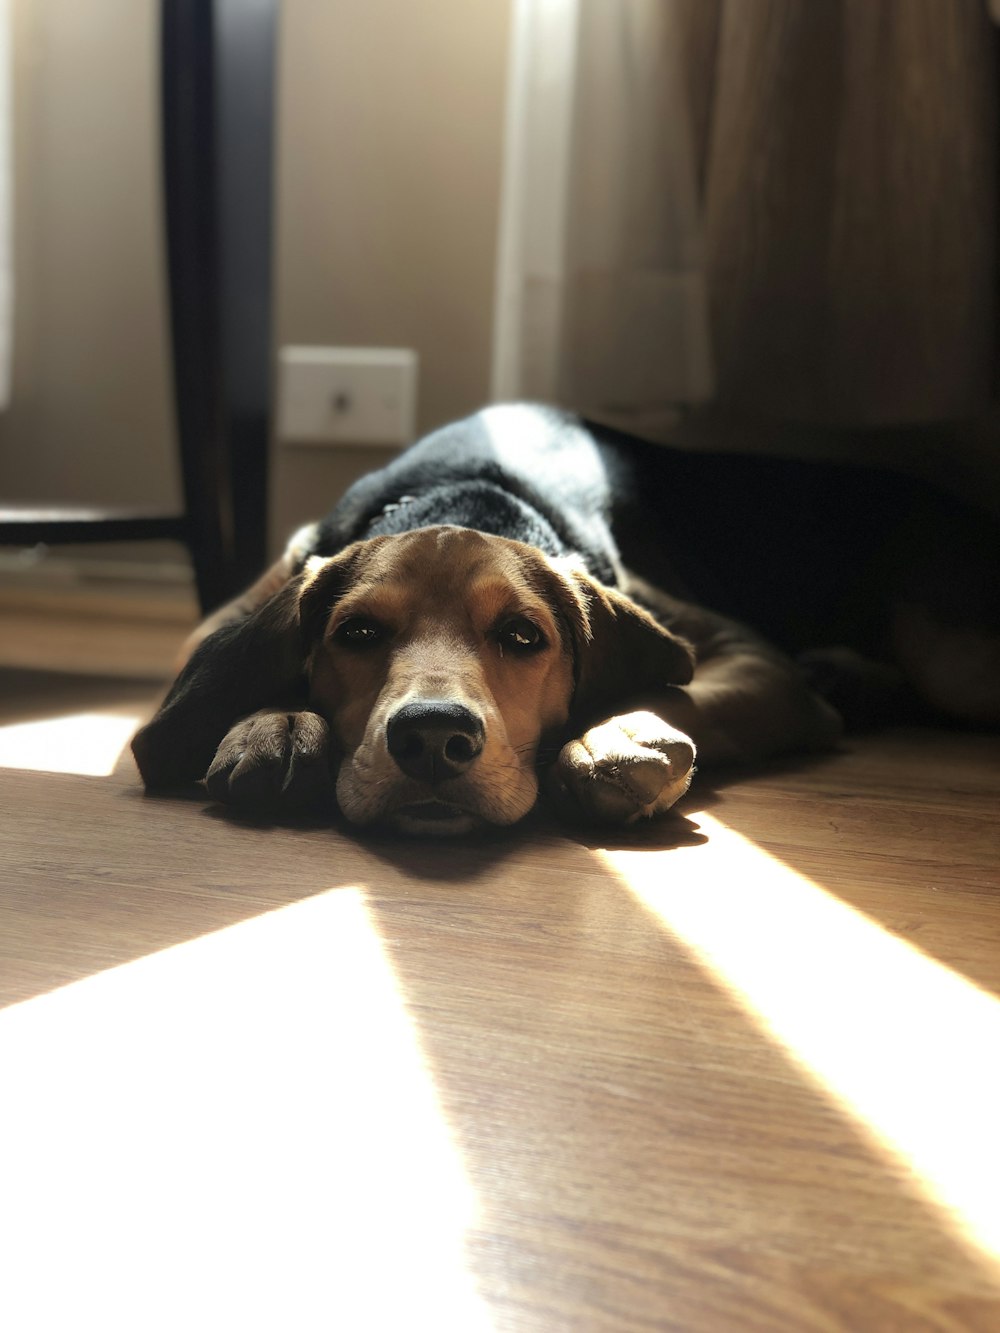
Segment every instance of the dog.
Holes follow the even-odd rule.
[[[334,805],[352,825],[440,837],[517,823],[535,806],[541,788],[562,816],[622,825],[669,811],[687,790],[696,771],[836,746],[845,728],[910,717],[951,717],[990,727],[1000,721],[1000,548],[995,525],[911,478],[835,465],[691,453],[654,446],[540,405],[494,406],[435,432],[351,488],[326,518],[296,533],[283,556],[250,590],[207,620],[189,644],[189,657],[156,715],[133,739],[133,754],[148,790],[204,781],[210,797],[237,808],[271,814]]]

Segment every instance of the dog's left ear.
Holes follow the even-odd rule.
[[[327,561],[308,567],[246,618],[222,626],[198,645],[175,681],[154,718],[134,736],[131,748],[146,788],[169,788],[193,783],[203,778],[223,737],[239,719],[268,706],[283,707],[305,690],[306,659],[327,612],[350,580],[357,551],[356,546]]]
[[[607,709],[656,691],[691,682],[696,657],[692,645],[663,626],[652,615],[620,591],[602,585],[579,571],[570,576],[582,594],[583,614],[576,650],[577,679],[572,712],[580,717],[597,716]]]

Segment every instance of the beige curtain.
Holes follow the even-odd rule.
[[[654,414],[677,403],[704,401],[712,387],[702,233],[692,121],[677,25],[682,7],[663,0],[515,0],[497,298],[493,392],[495,399],[527,398],[554,401],[597,416]]]

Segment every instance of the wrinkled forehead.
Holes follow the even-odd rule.
[[[376,602],[389,612],[446,616],[450,608],[466,608],[473,604],[482,615],[497,614],[515,604],[541,601],[536,567],[540,560],[536,553],[514,541],[464,528],[441,526],[374,540],[361,551],[350,587],[345,590],[344,603]]]

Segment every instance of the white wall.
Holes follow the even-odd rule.
[[[477,406],[486,396],[509,0],[283,0],[281,31],[276,276],[277,338],[280,342],[412,346],[421,354],[419,425],[425,427]],[[157,504],[178,495],[171,413],[159,176],[156,0],[13,0],[15,80],[15,234],[16,298],[14,403],[0,418],[0,494],[13,498]],[[340,464],[332,453],[299,460],[282,450],[277,473],[288,514],[306,502],[314,510],[318,488],[331,494],[373,454]]]
[[[13,0],[15,329],[13,404],[0,418],[0,491],[12,498],[168,503],[177,497],[168,388],[162,271],[155,92],[151,78],[156,5],[144,0]]]

